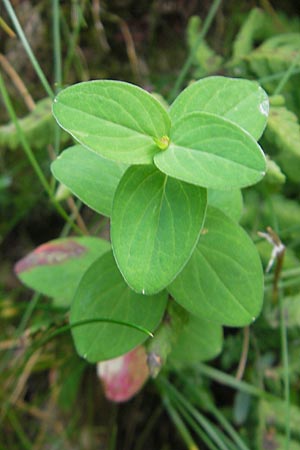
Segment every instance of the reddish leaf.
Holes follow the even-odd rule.
[[[17,275],[21,273],[37,266],[59,264],[63,262],[68,259],[74,258],[80,256],[88,250],[87,248],[72,240],[65,240],[60,242],[55,241],[46,243],[39,246],[32,252],[27,255],[22,259],[15,265],[15,271]]]
[[[98,363],[97,368],[97,373],[103,384],[105,395],[109,400],[116,402],[124,402],[130,400],[133,396],[137,394],[149,377],[149,371],[147,363],[147,357],[146,352],[143,346],[140,346],[126,354],[116,358]]]
[[[72,299],[82,276],[93,262],[106,252],[110,250],[110,243],[95,237],[85,237],[76,237],[57,239],[46,243],[38,247],[18,262],[15,266],[15,272],[23,283],[29,287],[43,294],[56,299],[60,299],[60,306],[68,306]]]

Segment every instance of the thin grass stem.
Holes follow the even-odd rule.
[[[174,402],[180,412],[192,429],[205,444],[210,450],[219,450],[219,447],[216,446],[211,439],[207,434],[199,425],[197,422],[184,407],[176,398]]]
[[[236,450],[250,450],[247,446],[242,440],[239,435],[234,428],[222,413],[216,408],[211,401],[207,406],[207,408],[232,439],[236,445]],[[177,374],[180,379],[185,382],[187,388],[190,393],[192,398],[197,399],[201,402],[201,398],[200,397],[199,392],[195,385],[190,383],[186,383],[186,377],[182,373],[178,372]]]
[[[256,397],[261,398],[271,401],[281,400],[281,399],[265,391],[247,383],[243,381],[238,380],[234,377],[216,369],[208,366],[200,362],[197,367],[198,367],[200,373],[208,377],[221,384],[226,385],[234,389],[242,391]]]
[[[19,21],[11,4],[10,0],[3,0],[4,5],[11,20],[15,28],[16,32],[19,37],[28,56],[35,70],[35,71],[48,95],[52,98],[54,97],[54,93],[41,68],[36,58],[26,37],[21,26]]]
[[[168,99],[170,104],[176,97],[180,90],[190,68],[193,62],[194,58],[199,46],[205,37],[218,10],[220,6],[222,0],[214,0],[211,6],[207,16],[204,22],[203,27],[198,37],[187,58],[175,83],[174,87],[171,92]]]
[[[54,71],[54,81],[55,93],[58,93],[62,86],[62,69],[61,46],[60,19],[60,13],[59,0],[52,0],[52,18],[53,40],[53,49]],[[54,151],[56,155],[59,153],[60,142],[61,138],[61,129],[57,124],[54,131]]]
[[[157,384],[159,389],[164,395],[168,395],[170,399],[176,406],[181,415],[182,415],[191,428],[197,435],[206,445],[210,450],[219,450],[208,436],[202,429],[196,421],[190,414],[178,399],[174,398],[170,392],[167,392],[167,390],[161,381],[161,375],[160,378],[156,380],[156,384]]]
[[[148,439],[150,434],[153,430],[156,423],[161,415],[163,411],[163,407],[160,403],[157,408],[151,415],[148,419],[141,433],[136,438],[136,443],[134,449],[135,450],[142,450],[145,448],[147,440]]]
[[[225,442],[226,439],[223,439],[223,436],[220,436],[220,433],[215,430],[213,425],[195,408],[192,405],[183,395],[179,393],[177,389],[170,383],[165,378],[161,377],[164,385],[175,398],[182,403],[182,404],[186,409],[195,419],[203,429],[210,437],[218,447],[221,450],[231,450]]]
[[[280,289],[284,289],[289,288],[300,285],[300,279],[297,277],[296,279],[292,279],[284,281],[278,283],[278,288]],[[267,284],[264,289],[266,293],[273,290],[273,285],[269,284]]]
[[[167,395],[163,395],[162,397],[163,403],[171,419],[176,427],[177,430],[181,436],[186,445],[188,450],[199,450],[199,448],[194,441],[189,431],[184,422],[172,404],[169,397]]]
[[[285,270],[281,272],[281,279],[284,279],[292,277],[299,277],[300,275],[300,269],[299,267],[295,267],[295,268]],[[273,279],[274,275],[272,274],[266,274],[265,277],[265,282],[273,282]]]
[[[53,46],[54,68],[55,90],[56,92],[61,89],[62,81],[62,68],[61,49],[61,45],[60,22],[60,15],[59,0],[52,0],[52,11],[53,17],[52,21],[53,33]]]
[[[292,75],[294,70],[299,63],[300,55],[298,55],[292,62],[289,67],[285,72],[275,90],[273,94],[274,95],[279,95],[282,91],[283,90],[285,85],[288,81]]]
[[[282,78],[286,72],[287,71],[282,71],[280,72],[279,72],[262,77],[257,80],[259,84],[263,84],[272,81],[277,80]],[[298,75],[300,72],[300,67],[299,69],[295,69],[291,71],[290,77],[296,75]]]
[[[0,74],[0,91],[2,95],[4,102],[12,122],[13,122],[17,132],[19,140],[26,155],[29,161],[41,184],[48,195],[55,208],[60,215],[66,222],[70,223],[73,229],[82,235],[81,229],[75,224],[71,220],[68,215],[56,199],[49,184],[40,167],[38,163],[22,129],[13,107],[3,80],[1,73]]]
[[[286,324],[284,307],[283,303],[283,299],[282,290],[279,293],[280,320],[281,347],[283,370],[284,392],[285,414],[285,450],[289,450],[290,445],[291,433],[290,421],[291,417],[290,406],[290,387],[289,366],[288,347],[287,328]]]
[[[20,443],[22,447],[19,449],[32,450],[32,443],[28,438],[24,430],[23,429],[21,424],[17,416],[13,410],[8,411],[8,418],[11,424],[15,431]]]

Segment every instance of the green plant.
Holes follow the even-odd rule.
[[[74,340],[78,353],[92,363],[122,356],[147,340],[149,332],[155,334],[148,347],[148,354],[159,358],[159,369],[169,353],[173,363],[181,366],[213,357],[222,349],[222,326],[243,326],[253,322],[261,310],[263,294],[263,274],[259,257],[254,244],[239,224],[242,202],[240,189],[256,183],[264,176],[266,169],[265,157],[257,142],[265,127],[268,115],[268,101],[266,93],[255,82],[221,77],[210,77],[191,84],[179,95],[168,111],[158,100],[140,88],[124,82],[103,80],[80,83],[61,91],[54,100],[53,113],[60,126],[70,133],[79,144],[66,149],[51,166],[54,176],[86,204],[97,212],[111,218],[111,250],[108,242],[96,237],[81,237],[56,240],[41,246],[17,264],[16,270],[24,284],[54,298],[60,305],[70,305],[70,321]]]

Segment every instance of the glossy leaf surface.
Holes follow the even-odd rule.
[[[126,281],[135,291],[150,294],[158,292],[168,285],[187,262],[197,242],[204,219],[206,208],[206,190],[169,177],[162,173],[152,166],[136,166],[128,169],[121,180],[116,192],[113,207],[111,227],[112,244],[117,263]]]
[[[237,224],[217,209],[209,207],[206,219],[199,242],[189,262],[173,283],[167,288],[176,301],[197,317],[230,326],[242,326],[253,322],[261,310],[263,295],[263,273],[259,257],[256,248],[244,230]]]
[[[98,80],[96,81],[79,83],[62,90],[57,96],[53,105],[53,113],[60,126],[70,133],[78,142],[106,158],[121,162],[133,164],[152,163],[153,155],[160,150],[156,143],[156,141],[169,134],[170,120],[167,112],[158,101],[143,89],[128,83],[109,80]]]
[[[228,189],[244,187],[258,182],[265,175],[266,164],[264,155],[260,147],[250,135],[232,122],[212,114],[195,112],[186,115],[173,125],[171,136],[171,143],[167,149],[155,155],[154,160],[156,166],[163,172],[172,177],[200,186],[217,189]]]
[[[172,122],[176,121],[188,113],[193,112],[206,112],[215,114],[223,117],[235,123],[244,129],[256,139],[260,138],[266,125],[269,109],[269,104],[267,95],[263,89],[255,82],[243,79],[236,79],[218,76],[201,79],[187,87],[177,98],[171,106],[170,111]]]
[[[53,240],[38,247],[17,263],[15,267],[15,271],[21,281],[29,287],[47,296],[52,297],[63,298],[66,302],[70,302],[76,290],[81,277],[91,264],[103,254],[110,250],[110,245],[107,241],[93,237],[73,237],[68,238]]]
[[[66,186],[81,200],[91,208],[100,213],[106,216],[110,216],[111,212],[113,197],[119,181],[127,167],[126,165],[109,160],[102,157],[80,145],[75,145],[63,151],[61,155],[52,163],[51,168],[53,175],[62,183]]]
[[[79,321],[99,318],[116,320],[129,323],[143,327],[152,332],[154,331],[160,322],[166,306],[167,296],[166,291],[154,296],[143,296],[132,291],[124,281],[115,263],[112,253],[109,252],[96,261],[92,265],[82,278],[74,298],[71,308],[71,325]],[[121,355],[129,351],[146,340],[148,336],[141,331],[119,324],[99,322],[86,324],[73,328],[72,333],[78,353],[89,361],[94,362],[111,359]]]

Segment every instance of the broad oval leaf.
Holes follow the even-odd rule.
[[[168,359],[173,366],[180,367],[189,366],[214,358],[222,351],[223,333],[222,326],[208,321],[190,314],[189,314],[188,318],[176,343]]]
[[[81,277],[91,264],[103,254],[111,249],[108,241],[93,237],[72,237],[70,238],[57,239],[41,245],[18,262],[15,266],[15,272],[23,283],[29,287],[47,296],[57,298],[63,299],[65,304],[71,301],[76,290]]]
[[[214,208],[209,207],[201,237],[192,257],[186,266],[173,283],[167,288],[176,301],[193,314],[207,320],[230,326],[242,326],[253,322],[261,310],[263,297],[263,273],[261,263],[256,248],[244,230],[220,211]]]
[[[127,166],[121,163],[109,160],[102,157],[80,145],[75,145],[63,151],[51,165],[51,170],[54,176],[70,190],[75,195],[92,209],[106,216],[110,216],[111,212],[113,197],[117,186]]]
[[[257,182],[264,176],[266,168],[265,157],[260,147],[252,137],[240,127],[229,121],[213,114],[195,112],[182,117],[172,128],[171,143],[167,149],[155,155],[154,163],[160,170],[168,175],[193,184],[215,189],[230,189],[248,186]]]
[[[269,104],[268,97],[264,90],[256,82],[243,79],[237,79],[219,76],[215,76],[199,80],[186,88],[171,105],[170,114],[172,121],[176,121],[185,115],[192,112],[206,112],[215,114],[223,117],[235,123],[244,129],[249,133],[258,141],[266,126],[269,109]]]
[[[95,261],[82,278],[79,285],[72,304],[70,320],[73,325],[79,321],[99,318],[116,320],[129,323],[143,327],[152,332],[156,329],[161,320],[166,306],[167,298],[166,291],[154,296],[143,296],[132,291],[124,281],[116,265],[113,255],[109,252]],[[111,359],[121,355],[129,351],[146,340],[148,336],[141,331],[119,324],[100,322],[81,325],[73,328],[72,333],[78,353],[89,361],[94,362]]]
[[[117,188],[113,205],[111,225],[111,235],[113,251],[119,268],[130,287],[136,291],[146,294],[153,294],[165,288],[177,275],[189,259],[196,244],[203,224],[206,208],[206,190],[169,177],[159,171],[153,166],[133,166],[126,171]]]
[[[208,189],[208,205],[215,207],[219,209],[232,219],[236,221],[239,221],[242,215],[243,207],[243,199],[242,195],[241,190],[237,189],[229,190],[220,190]]]
[[[98,80],[76,84],[69,87],[58,94],[54,101],[53,108],[54,115],[60,126],[70,133],[78,142],[106,158],[121,162],[133,164],[145,164],[152,163],[153,155],[160,150],[156,143],[169,134],[170,120],[167,112],[157,100],[141,88],[125,82],[109,80]]]

